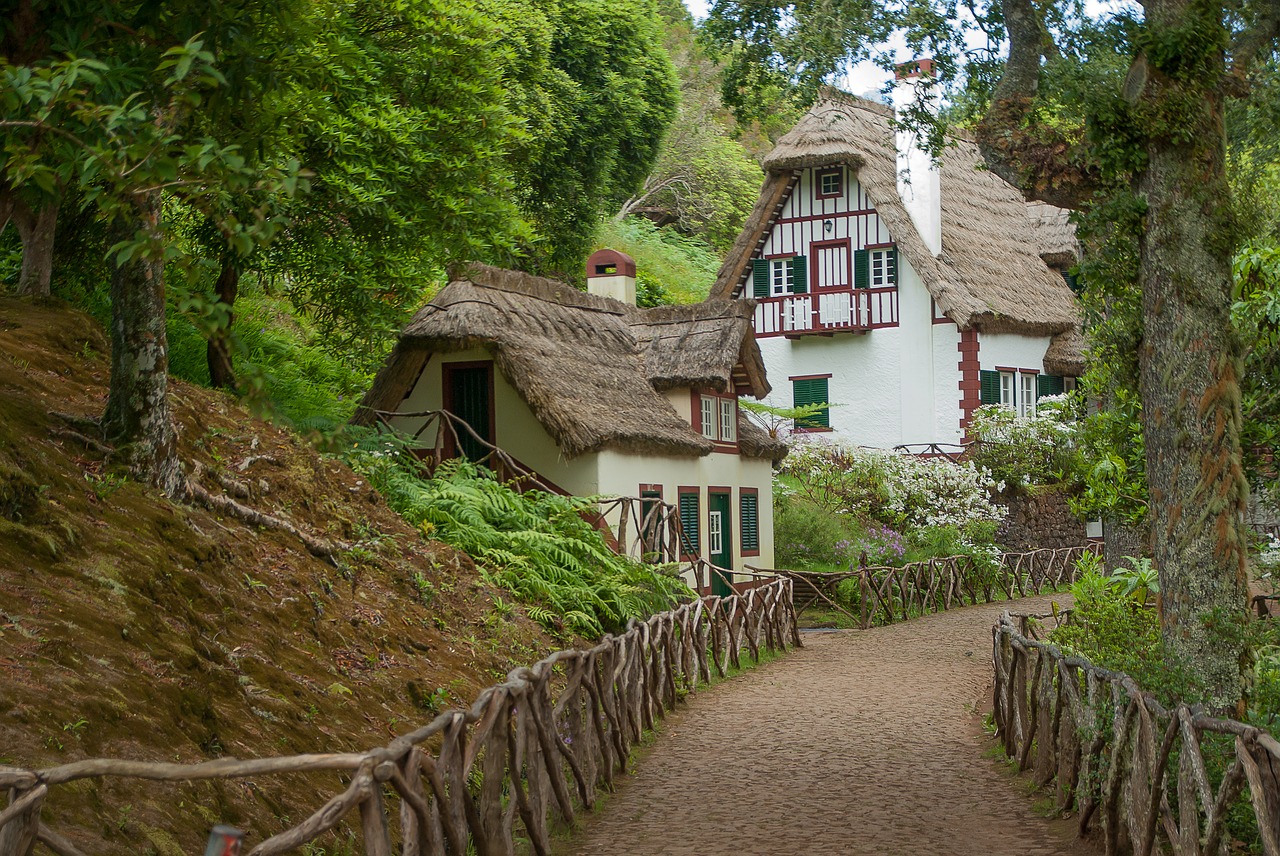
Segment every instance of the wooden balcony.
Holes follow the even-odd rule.
[[[833,335],[837,333],[860,333],[874,329],[898,326],[898,289],[894,287],[867,289],[842,289],[759,299],[755,312],[755,330],[758,338],[780,336],[795,338],[806,335]]]

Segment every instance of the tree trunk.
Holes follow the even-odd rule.
[[[223,255],[220,273],[215,286],[217,298],[228,306],[228,318],[226,327],[217,327],[209,338],[207,350],[207,360],[211,384],[215,388],[234,390],[236,385],[229,344],[230,331],[234,320],[233,308],[238,295],[238,284],[240,273],[235,255],[229,250]]]
[[[1147,168],[1138,176],[1137,189],[1148,207],[1140,249],[1139,281],[1142,289],[1143,338],[1139,358],[1154,560],[1160,572],[1160,622],[1164,644],[1204,685],[1206,702],[1220,709],[1237,704],[1241,696],[1242,641],[1238,633],[1222,633],[1226,625],[1246,619],[1246,556],[1243,533],[1247,488],[1241,464],[1239,354],[1229,315],[1232,293],[1230,195],[1226,180],[1223,97],[1198,77],[1173,80],[1139,58],[1126,87],[1138,109],[1171,127],[1150,135]],[[1168,0],[1148,6],[1148,25],[1170,33],[1184,26],[1185,0]]]
[[[174,498],[186,495],[186,480],[179,463],[176,432],[167,398],[168,355],[163,257],[161,247],[161,199],[159,191],[149,193],[129,208],[116,227],[116,240],[123,241],[146,238],[150,245],[114,269],[111,282],[112,321],[111,325],[112,357],[109,395],[103,425],[106,436],[127,452],[130,465],[139,476]]]
[[[9,219],[17,228],[23,247],[21,270],[17,290],[19,294],[38,296],[49,296],[50,289],[54,241],[58,211],[58,204],[51,202],[34,211],[24,200],[14,196],[7,200]]]

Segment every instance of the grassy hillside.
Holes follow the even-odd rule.
[[[361,477],[293,434],[258,420],[223,394],[180,382],[172,387],[184,458],[208,470],[202,482],[211,491],[237,490],[247,505],[285,517],[307,532],[347,543],[336,566],[315,558],[289,534],[259,530],[169,500],[136,483],[55,413],[94,417],[104,408],[108,345],[97,322],[73,310],[0,298],[0,765],[45,766],[97,755],[188,762],[224,756],[242,757],[365,748],[386,741],[499,679],[513,663],[529,663],[557,645],[485,586],[468,556],[427,540],[392,511]],[[209,824],[225,820],[253,831],[255,840],[307,815],[341,785],[332,775],[189,787],[80,783],[54,790],[44,807],[45,820],[89,852],[184,854],[200,852]]]

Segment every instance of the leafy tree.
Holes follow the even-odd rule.
[[[1132,278],[1115,282],[1094,278],[1095,289],[1134,288],[1141,308],[1137,359],[1155,561],[1161,572],[1161,639],[1173,656],[1192,665],[1212,704],[1232,705],[1241,695],[1239,634],[1222,634],[1222,624],[1244,614],[1246,559],[1243,513],[1247,490],[1240,459],[1240,351],[1230,321],[1233,256],[1242,236],[1227,172],[1225,116],[1229,103],[1259,98],[1256,75],[1278,47],[1280,6],[1268,0],[1145,0],[1140,14],[1128,6],[1095,22],[1068,1],[999,0],[974,4],[976,24],[1007,41],[1008,59],[986,69],[996,81],[975,135],[990,168],[1034,198],[1080,212],[1086,221],[1107,212],[1132,251]],[[763,76],[813,87],[850,59],[869,55],[888,27],[900,27],[913,51],[936,57],[939,82],[956,81],[965,60],[964,23],[932,5],[839,0],[818,4],[749,0],[719,0],[712,12],[712,29],[726,49],[760,62]],[[930,121],[921,102],[907,120]],[[745,62],[734,85],[753,82]],[[936,126],[931,137],[937,148],[944,140]]]
[[[677,94],[673,66],[662,44],[662,32],[653,0],[557,0],[535,6],[510,0],[485,0],[482,7],[504,31],[507,54],[505,77],[510,82],[512,110],[526,120],[525,136],[512,150],[509,162],[517,181],[515,197],[537,236],[527,244],[520,265],[534,271],[579,278],[599,221],[636,192],[648,174],[676,110]]]

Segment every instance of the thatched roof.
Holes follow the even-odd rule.
[[[1080,255],[1080,249],[1074,226],[1069,221],[1069,211],[1042,202],[1034,201],[1026,204],[1027,214],[1031,221],[1038,251],[1043,261],[1052,267],[1059,269],[1066,269],[1076,264]]]
[[[704,385],[725,391],[742,385],[734,376],[750,374],[750,366],[760,366],[759,379],[745,390],[760,397],[768,393],[758,349],[748,332],[751,309],[722,301],[696,306],[640,310],[611,299],[585,293],[558,281],[477,264],[468,266],[413,318],[362,404],[356,421],[368,421],[372,410],[394,410],[415,382],[427,355],[481,348],[492,354],[496,364],[567,458],[607,448],[643,453],[698,456],[710,453],[713,447],[680,416],[658,389],[681,385]]]
[[[711,293],[723,298],[740,294],[749,274],[749,259],[757,252],[786,198],[786,186],[794,184],[795,170],[841,164],[852,169],[896,241],[899,250],[922,279],[940,310],[962,327],[1036,335],[1053,334],[1071,327],[1079,319],[1074,297],[1061,278],[1043,263],[1022,196],[1016,189],[982,167],[975,143],[956,138],[944,154],[940,178],[942,198],[942,254],[935,258],[925,246],[898,194],[894,135],[890,125],[892,110],[887,106],[829,90],[761,162],[768,173],[762,193]]]
[[[1079,326],[1074,326],[1068,330],[1054,336],[1045,354],[1043,362],[1045,371],[1051,374],[1072,377],[1079,377],[1083,375],[1085,366],[1085,341]]]

